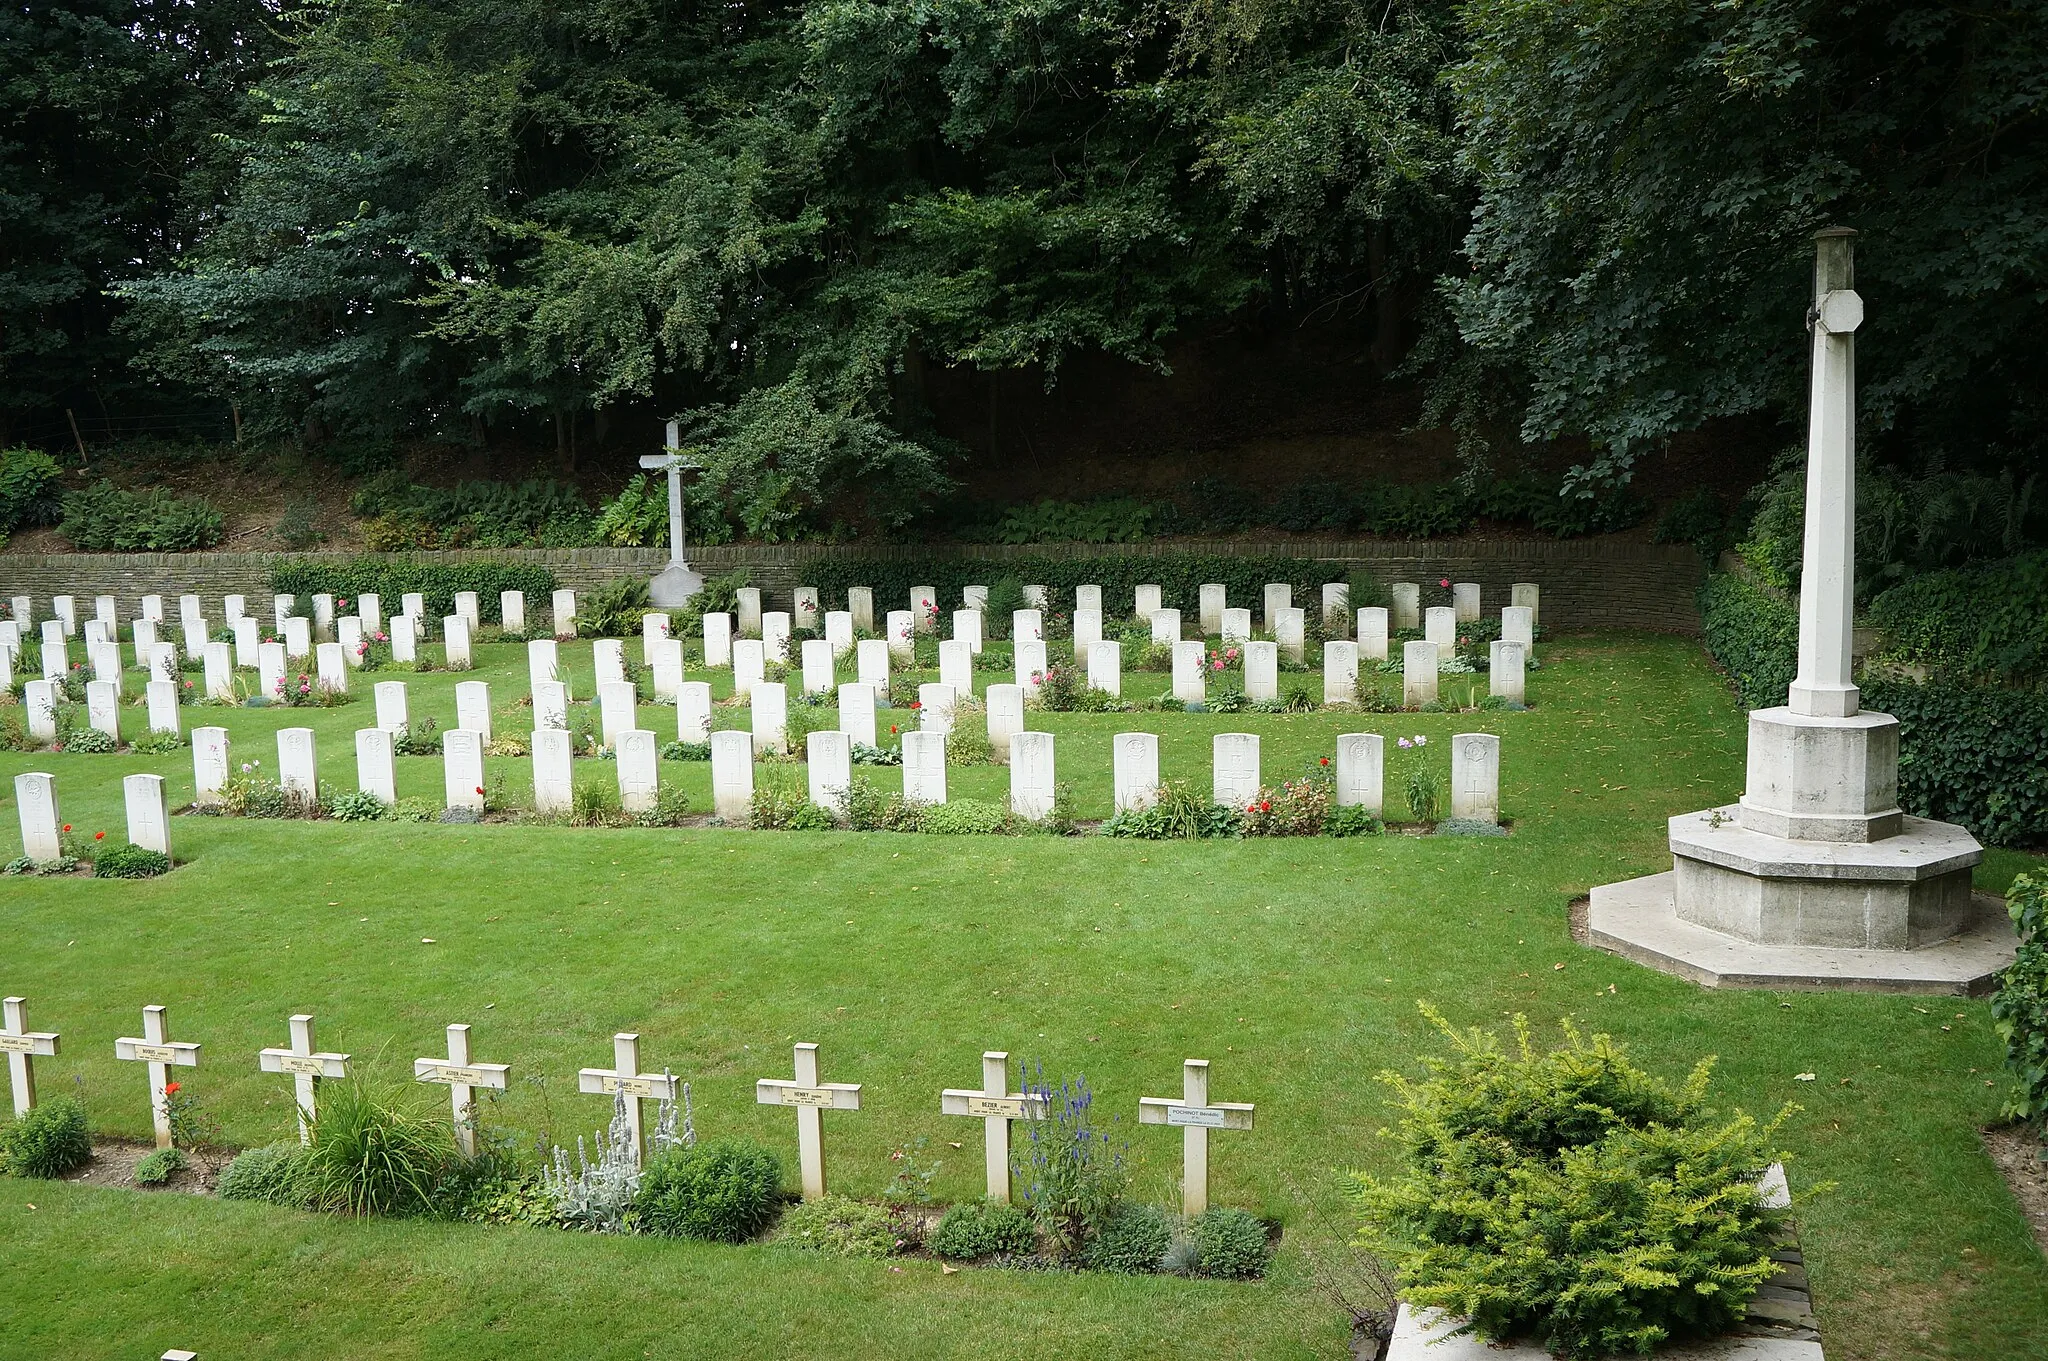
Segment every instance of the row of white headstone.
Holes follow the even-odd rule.
[[[1208,1059],[1186,1059],[1180,1098],[1140,1098],[1138,1122],[1184,1129],[1183,1209],[1192,1216],[1208,1208],[1208,1131],[1253,1129],[1254,1105],[1210,1102]],[[1011,1089],[1007,1051],[983,1052],[981,1087],[942,1090],[939,1113],[984,1121],[986,1189],[991,1200],[1011,1200],[1010,1123],[1048,1119],[1047,1099],[1039,1092]],[[821,1111],[863,1109],[862,1084],[822,1082],[817,1043],[794,1045],[793,1079],[763,1078],[756,1082],[756,1103],[793,1109],[797,1118],[800,1178],[805,1199],[818,1199],[827,1193]],[[579,1069],[578,1092],[609,1097],[626,1109],[629,1154],[637,1167],[647,1154],[644,1101],[675,1103],[683,1086],[671,1071],[643,1071],[638,1033],[614,1034],[612,1066]],[[449,1087],[455,1136],[464,1156],[475,1156],[476,1092],[507,1089],[510,1065],[474,1061],[468,1024],[452,1024],[446,1030],[448,1053],[414,1060],[414,1080]],[[288,1017],[289,1044],[256,1052],[259,1071],[292,1076],[300,1142],[312,1142],[321,1081],[349,1077],[352,1055],[317,1049],[313,1014]],[[115,1040],[116,1059],[146,1063],[157,1147],[173,1143],[169,1088],[172,1068],[200,1066],[201,1043],[171,1040],[167,1007],[154,1004],[143,1009],[143,1035]],[[16,1116],[25,1115],[36,1103],[34,1059],[60,1053],[61,1033],[29,1030],[26,998],[7,997],[0,1032],[0,1051],[8,1054]]]
[[[325,592],[308,596],[310,614],[300,614],[296,594],[278,593],[271,600],[274,636],[286,643],[292,658],[308,656],[314,639],[338,642],[352,651],[361,638],[383,632],[387,623],[379,593],[365,593],[356,598],[354,615],[338,614],[341,597]],[[121,623],[117,598],[111,595],[95,596],[93,617],[81,619],[73,595],[53,596],[47,623],[56,631],[42,635],[60,640],[83,636],[86,642],[119,640]],[[142,596],[141,609],[129,627],[139,647],[153,643],[167,629],[163,595]],[[211,634],[199,594],[185,594],[177,598],[179,622],[189,654]],[[33,597],[18,594],[9,600],[9,618],[0,621],[0,644],[17,640],[36,623]],[[513,590],[500,592],[500,625],[506,632],[523,635],[528,625],[525,592]],[[470,636],[482,627],[479,592],[461,591],[453,594],[454,613],[442,619],[444,633],[450,620],[457,620]],[[576,634],[576,602],[574,590],[555,590],[551,602],[556,636],[570,637]],[[427,619],[424,592],[405,592],[396,615],[411,619],[416,636],[425,630]],[[224,594],[221,613],[230,628],[250,616],[246,594]]]

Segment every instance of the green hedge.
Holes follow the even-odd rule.
[[[2048,839],[2048,693],[1936,683],[1920,684],[1865,675],[1859,681],[1864,708],[1894,715],[1901,723],[1900,804],[1909,814],[1962,824],[1987,845],[2035,846]]]
[[[939,593],[943,610],[956,607],[963,587],[1012,577],[1025,584],[1044,584],[1050,591],[1050,609],[1070,613],[1076,585],[1097,584],[1103,588],[1105,613],[1113,615],[1129,611],[1137,584],[1159,584],[1164,608],[1179,608],[1190,622],[1198,606],[1199,586],[1217,581],[1226,585],[1232,607],[1248,607],[1258,614],[1266,583],[1287,582],[1296,588],[1295,602],[1313,615],[1319,611],[1321,585],[1351,579],[1351,564],[1292,557],[1245,557],[1186,553],[1154,556],[1111,556],[838,560],[815,563],[802,570],[805,582],[818,586],[829,609],[843,608],[848,586],[874,587],[877,612],[907,608],[913,586],[933,586]]]
[[[1872,599],[1869,619],[1884,632],[1887,658],[1924,665],[1946,678],[1974,678],[2036,687],[2048,682],[2048,552],[2027,555],[1924,574],[1887,589]]]
[[[374,558],[362,558],[340,563],[312,563],[280,559],[271,569],[272,589],[304,598],[317,593],[332,593],[352,600],[369,591],[379,595],[387,614],[396,613],[404,592],[421,592],[430,621],[454,614],[454,596],[461,591],[476,591],[480,620],[499,622],[501,591],[518,590],[525,592],[529,628],[549,617],[546,612],[557,581],[553,571],[538,565],[485,561],[445,564]]]
[[[1723,573],[1711,576],[1699,591],[1698,602],[1706,643],[1713,657],[1729,674],[1742,704],[1751,709],[1783,705],[1797,667],[1798,623],[1796,606],[1736,575]]]

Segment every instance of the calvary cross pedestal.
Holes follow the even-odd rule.
[[[684,516],[681,474],[685,471],[698,469],[700,465],[686,461],[681,448],[679,422],[670,421],[666,431],[666,453],[640,457],[640,466],[650,471],[666,471],[668,484],[670,559],[668,565],[650,582],[649,595],[651,603],[658,608],[680,607],[704,588],[704,578],[689,568],[685,560]]]
[[[1999,903],[1972,895],[1971,873],[1983,850],[1964,827],[1904,815],[1898,804],[1899,723],[1892,715],[1862,711],[1852,673],[1855,500],[1855,334],[1865,314],[1853,277],[1853,230],[1831,228],[1818,232],[1814,295],[1806,320],[1812,339],[1810,418],[1797,674],[1785,704],[1749,714],[1747,788],[1736,804],[1670,818],[1671,871],[1592,890],[1588,924],[1593,944],[1709,986],[1832,987],[1968,993],[1980,990],[2013,957],[2015,942]]]

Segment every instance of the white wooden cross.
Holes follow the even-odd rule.
[[[1033,1093],[1008,1091],[1008,1054],[1004,1051],[987,1051],[982,1055],[984,1082],[982,1090],[946,1089],[942,1092],[942,1114],[984,1119],[987,1194],[989,1199],[1006,1203],[1011,1200],[1010,1123],[1014,1120],[1044,1120],[1046,1101]]]
[[[31,1032],[27,1027],[25,998],[8,996],[4,1001],[4,1025],[0,1025],[0,1052],[7,1053],[11,1079],[14,1109],[17,1118],[24,1116],[35,1104],[36,1097],[32,1059],[37,1056],[54,1056],[58,1053],[59,1034],[50,1032]]]
[[[757,1103],[796,1108],[803,1199],[810,1200],[821,1198],[826,1190],[821,1118],[822,1109],[860,1110],[860,1084],[820,1083],[818,1044],[800,1043],[794,1046],[794,1081],[763,1079],[757,1080]]]
[[[646,1099],[673,1101],[678,1099],[680,1084],[671,1074],[640,1073],[638,1033],[617,1033],[614,1037],[614,1069],[579,1069],[579,1092],[609,1095],[624,1094],[636,1165],[644,1163],[646,1150],[642,1103]]]
[[[650,471],[666,471],[668,482],[669,525],[670,531],[670,563],[677,566],[684,562],[684,519],[681,475],[683,471],[700,469],[701,465],[687,461],[681,448],[679,422],[670,421],[666,430],[666,453],[639,457],[639,466]]]
[[[1141,1098],[1140,1123],[1182,1127],[1184,1152],[1183,1213],[1191,1217],[1205,1212],[1208,1204],[1208,1136],[1211,1129],[1250,1130],[1253,1126],[1253,1104],[1208,1102],[1209,1079],[1209,1060],[1189,1059],[1184,1062],[1184,1098]]]
[[[474,1063],[471,1058],[469,1024],[451,1024],[446,1027],[448,1055],[445,1059],[429,1057],[416,1058],[414,1068],[416,1081],[445,1084],[450,1087],[456,1137],[464,1157],[475,1157],[474,1089],[480,1087],[498,1090],[507,1089],[509,1065]]]
[[[173,1066],[197,1066],[201,1047],[199,1043],[170,1041],[166,1008],[159,1004],[144,1007],[144,1036],[140,1038],[123,1037],[116,1040],[116,1060],[144,1062],[148,1064],[156,1146],[165,1149],[172,1145],[169,1082]]]
[[[316,1115],[315,1107],[317,1083],[322,1078],[346,1078],[349,1054],[314,1051],[314,1017],[309,1014],[294,1014],[289,1019],[291,1038],[289,1049],[265,1048],[259,1052],[259,1065],[264,1072],[293,1074],[295,1082],[299,1135],[302,1144],[310,1144]]]

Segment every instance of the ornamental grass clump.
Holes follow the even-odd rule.
[[[1427,1005],[1422,1011],[1453,1046],[1451,1058],[1425,1060],[1430,1075],[1419,1081],[1384,1073],[1403,1115],[1397,1133],[1406,1166],[1391,1178],[1353,1173],[1353,1196],[1364,1217],[1359,1244],[1393,1263],[1410,1304],[1444,1309],[1483,1339],[1529,1339],[1568,1359],[1650,1351],[1665,1342],[1720,1334],[1742,1321],[1747,1303],[1778,1268],[1770,1255],[1784,1231],[1783,1212],[1766,1207],[1757,1182],[1778,1154],[1770,1142],[1792,1106],[1764,1126],[1740,1112],[1726,1118],[1704,1106],[1713,1059],[1706,1059],[1676,1088],[1634,1066],[1610,1036],[1586,1038],[1566,1023],[1564,1045],[1544,1053],[1533,1048],[1527,1021],[1517,1016],[1512,1052],[1485,1030],[1457,1031]]]
[[[422,1212],[431,1205],[436,1184],[456,1155],[445,1117],[425,1112],[408,1087],[374,1090],[362,1081],[329,1083],[323,1093],[306,1170],[311,1203],[326,1210],[356,1215],[402,1215]]]

